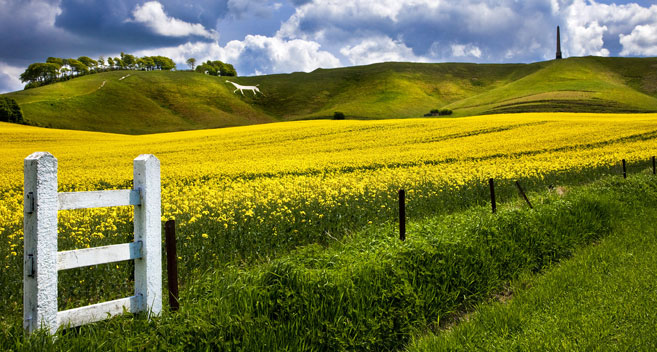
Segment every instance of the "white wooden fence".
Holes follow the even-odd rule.
[[[53,333],[61,326],[77,326],[102,320],[114,315],[121,314],[125,309],[130,312],[147,311],[150,316],[161,314],[162,305],[160,163],[154,155],[141,155],[134,160],[134,179],[133,190],[57,193],[57,159],[47,152],[36,152],[24,159],[24,326],[28,333],[43,327]],[[100,247],[57,252],[57,216],[59,210],[118,206],[134,205],[134,242]],[[133,296],[64,311],[58,311],[57,303],[58,285],[58,271],[75,268],[126,260],[135,260],[135,288]]]

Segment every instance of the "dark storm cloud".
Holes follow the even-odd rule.
[[[144,1],[61,0],[63,1],[10,0],[3,2],[3,9],[0,13],[0,46],[1,50],[0,61],[13,65],[27,65],[28,63],[45,60],[48,56],[75,57],[82,55],[93,56],[121,51],[129,52],[143,49],[176,45],[192,40],[201,41],[210,39],[195,35],[174,37],[158,34],[144,24],[129,21],[136,6]],[[227,1],[199,1],[192,4],[176,1],[161,1],[167,14],[172,17],[191,23],[200,23],[208,29],[214,29],[218,18],[225,16],[227,9]]]
[[[64,31],[55,29],[53,24],[57,11],[57,1],[50,2],[44,1],[9,1],[2,4],[4,8],[0,12],[0,33],[4,33],[0,37],[0,61],[13,65],[18,65],[41,56],[43,52],[63,53],[70,49],[74,36],[70,35]]]
[[[356,44],[363,38],[374,36],[385,36],[401,42],[412,50],[415,55],[431,56],[437,52],[447,53],[450,45],[477,45],[485,54],[481,59],[495,61],[502,61],[509,50],[521,54],[517,59],[523,60],[544,56],[554,35],[553,31],[559,21],[552,13],[552,9],[549,1],[520,2],[508,0],[496,1],[426,2],[419,2],[395,7],[394,2],[387,3],[360,1],[356,4],[309,4],[301,9],[297,14],[296,22],[291,31],[282,33],[291,37],[302,36],[313,38],[321,37],[322,42]]]
[[[167,36],[155,33],[152,29],[142,23],[131,21],[133,11],[139,2],[135,1],[93,1],[63,0],[60,5],[61,14],[56,17],[55,26],[87,39],[88,43],[108,51],[129,51],[182,44],[190,40],[207,40],[207,38],[192,35],[179,37]],[[223,14],[211,14],[210,10],[203,11],[195,7],[188,7],[173,1],[173,6],[167,7],[166,2],[161,2],[169,16],[183,20],[187,18],[195,21],[202,19],[213,28],[216,17]]]

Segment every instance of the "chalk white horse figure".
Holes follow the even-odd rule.
[[[235,93],[238,89],[244,96],[243,90],[248,90],[252,91],[254,95],[257,95],[256,92],[265,95],[259,90],[258,86],[260,85],[252,86],[245,86],[226,80],[226,82],[233,84],[236,88],[233,93]]]

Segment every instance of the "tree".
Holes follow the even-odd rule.
[[[108,57],[107,60],[107,62],[110,67],[110,68],[114,68],[114,64],[115,64],[113,59],[112,57]]]
[[[114,64],[119,68],[123,69],[125,68],[125,64],[119,57],[115,57],[114,60]]]
[[[147,71],[148,70],[153,70],[155,66],[155,63],[152,57],[144,57],[139,60],[142,60],[143,64]]]
[[[52,63],[35,63],[30,65],[29,65],[25,72],[20,75],[21,82],[39,83],[37,86],[45,82],[53,81],[57,76],[60,67],[56,64]]]
[[[19,123],[23,123],[23,118],[21,110],[19,106],[14,99],[7,97],[0,97],[0,121],[5,122]]]
[[[223,67],[222,76],[237,76],[237,73],[235,69],[232,64],[225,63]]]
[[[212,61],[209,60],[204,63],[196,67],[196,71],[201,73],[205,73],[216,76],[237,76],[237,72],[231,64],[227,64],[222,62],[218,60]]]
[[[98,62],[98,63],[100,67],[104,67],[105,65],[105,60],[104,56],[100,56],[97,62]]]
[[[62,58],[50,57],[48,57],[46,61],[46,63],[52,63],[57,65],[61,68],[64,64],[64,62]]]
[[[124,63],[125,67],[132,69],[135,65],[136,64],[136,60],[134,56],[129,54],[124,54],[122,51],[121,53],[121,61]]]
[[[64,62],[66,65],[70,66],[73,71],[78,75],[82,75],[86,74],[90,71],[89,70],[88,66],[76,59],[70,58],[69,59],[65,59]]]
[[[170,70],[175,69],[176,65],[174,61],[167,57],[159,56],[153,56],[151,57],[153,60],[156,68],[162,70]]]
[[[196,61],[196,59],[192,57],[193,58],[188,58],[186,62],[191,68],[191,70],[194,70],[195,65]]]
[[[203,73],[216,76],[218,74],[217,73],[214,67],[205,63],[202,64],[196,67],[195,71],[201,73]]]
[[[97,66],[98,66],[98,62],[86,56],[82,56],[77,59],[77,60],[86,66],[91,69]]]
[[[58,76],[62,74],[62,68],[64,65],[64,60],[61,58],[52,57],[48,57],[46,61],[46,63],[50,63],[54,64],[58,66]]]

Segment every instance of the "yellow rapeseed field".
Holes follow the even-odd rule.
[[[34,151],[49,151],[59,160],[59,189],[65,191],[131,188],[132,161],[138,154],[153,153],[161,160],[162,173],[163,220],[177,218],[182,268],[206,270],[210,260],[227,261],[251,257],[265,258],[298,244],[324,240],[349,227],[340,224],[366,224],[393,218],[397,188],[407,188],[409,201],[418,212],[445,205],[444,198],[453,201],[469,196],[459,190],[481,184],[489,178],[539,180],[549,175],[608,167],[626,158],[630,163],[647,159],[657,151],[657,114],[624,115],[535,113],[514,115],[494,115],[453,119],[416,119],[365,121],[301,121],[242,127],[136,136],[39,128],[0,123],[0,195],[0,269],[20,282],[22,261],[22,203],[23,159]],[[131,211],[128,207],[60,212],[60,250],[124,242],[132,235]]]

